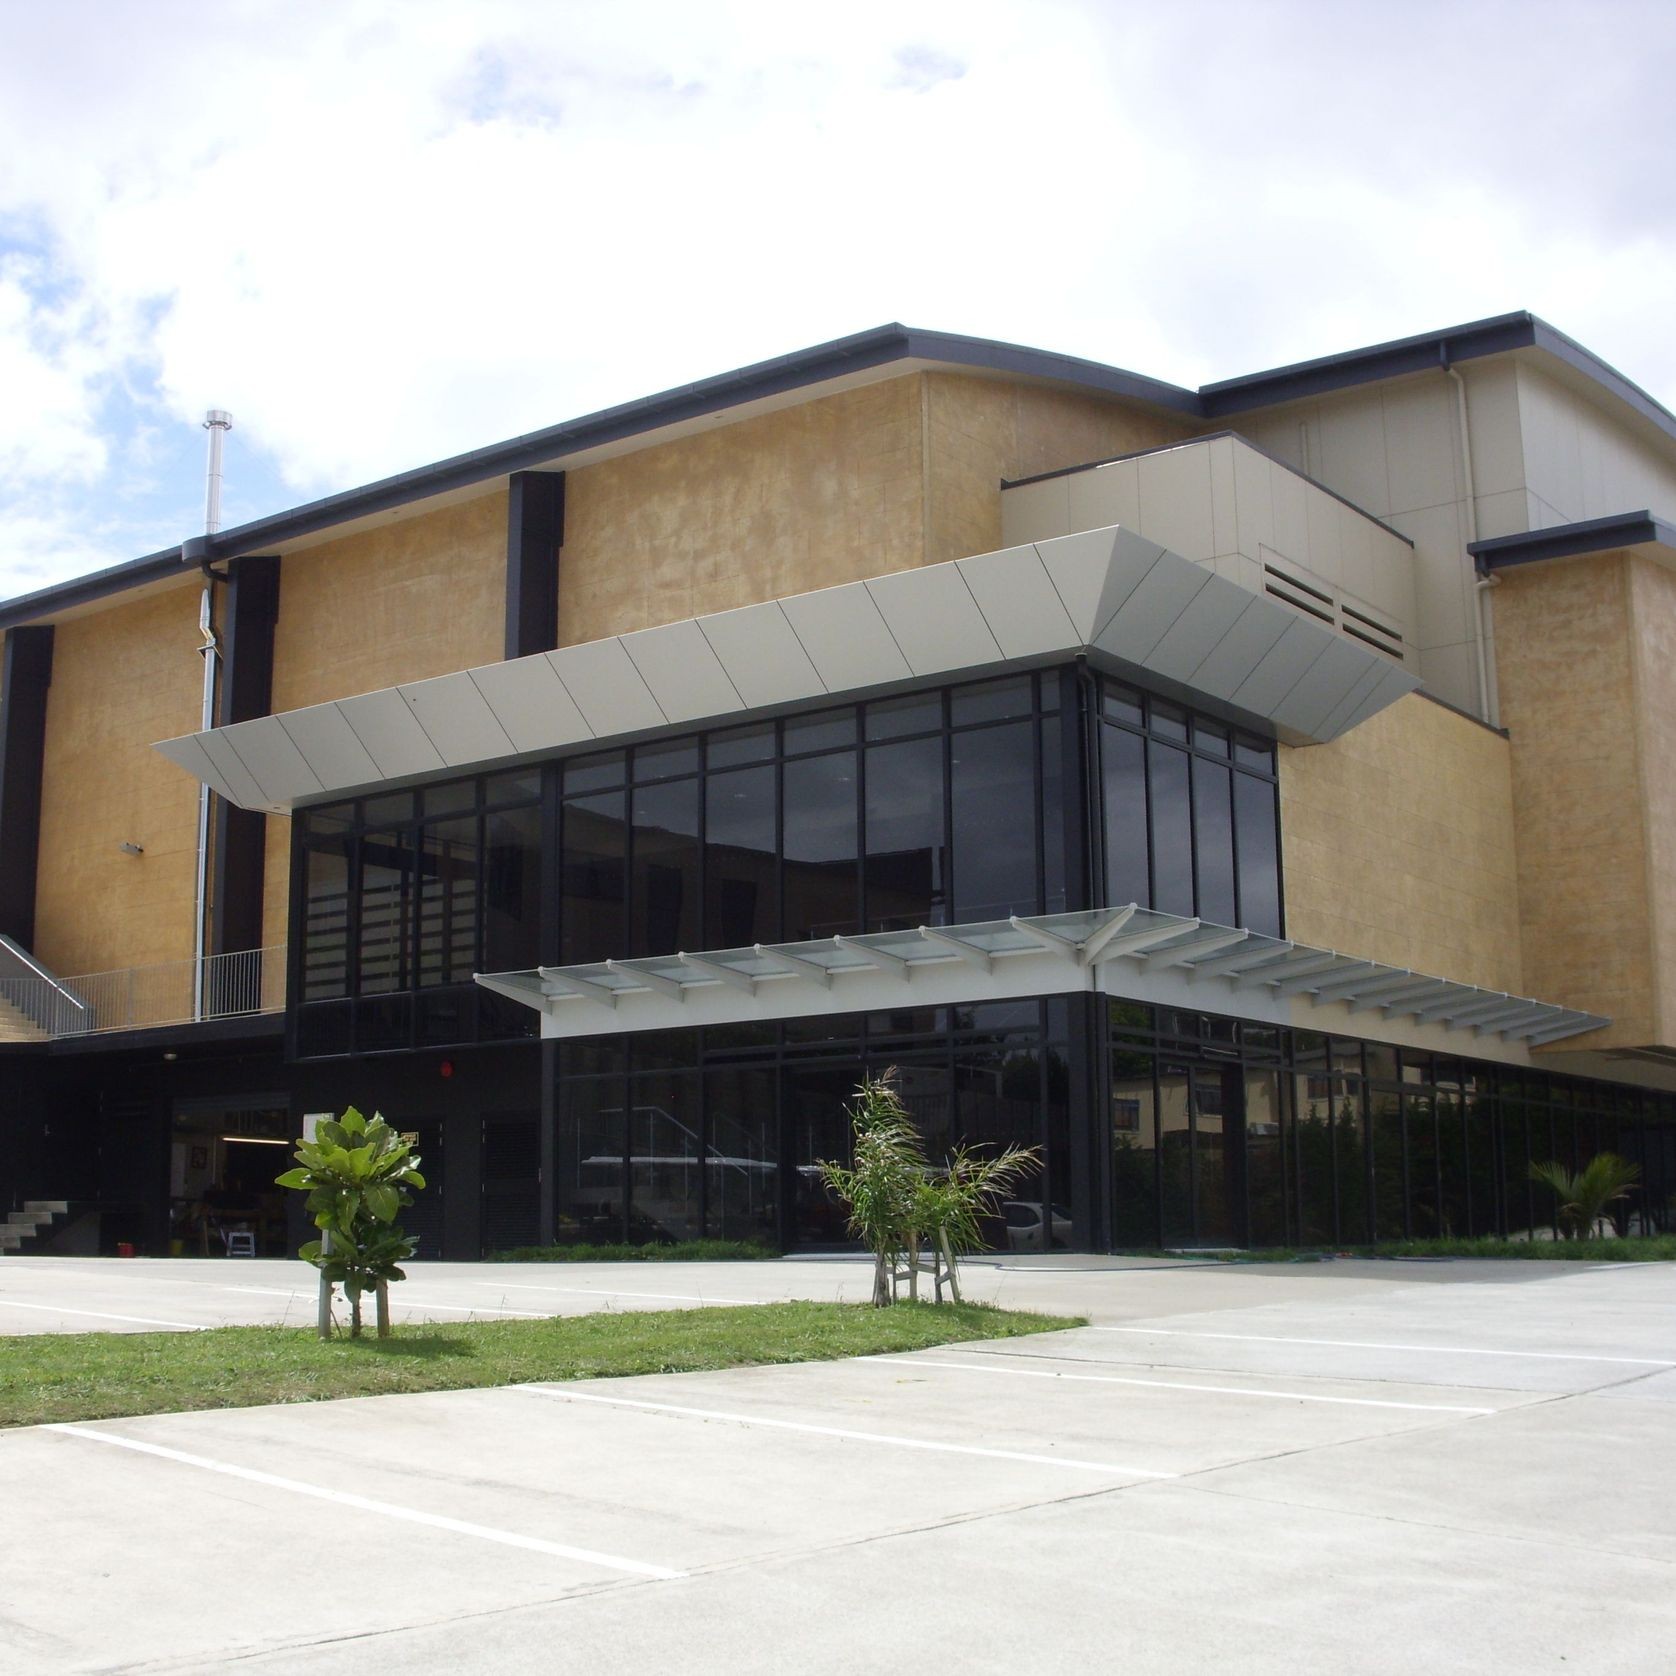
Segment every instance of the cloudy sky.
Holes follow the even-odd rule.
[[[1030,0],[804,6],[736,0],[0,0],[0,598],[174,544],[201,526],[205,408],[232,409],[224,521],[231,524],[630,398],[890,320],[1060,349],[1189,385],[1521,307],[1540,313],[1675,406],[1676,7],[1667,0],[1454,0]]]

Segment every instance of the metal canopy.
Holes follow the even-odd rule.
[[[1168,687],[1294,745],[1329,741],[1418,687],[1418,677],[1379,651],[1120,527],[1115,526],[809,592],[162,741],[155,748],[234,804],[278,814],[311,802],[681,728],[718,725],[827,700],[1085,656],[1098,666]]]
[[[1605,1017],[1266,936],[1131,906],[1109,909],[835,937],[805,942],[667,955],[476,976],[476,983],[544,1012],[554,1035],[582,1035],[671,1028],[690,1023],[771,1019],[809,1011],[865,1010],[878,1004],[876,980],[910,984],[923,974],[965,985],[964,1000],[987,999],[1009,971],[1033,973],[1029,993],[1090,986],[1093,968],[1121,959],[1203,985],[1205,1009],[1216,1012],[1230,995],[1261,993],[1294,999],[1309,1009],[1341,1004],[1352,1014],[1404,1018],[1538,1046],[1605,1026]],[[705,1017],[697,1020],[688,1003],[701,1000]]]

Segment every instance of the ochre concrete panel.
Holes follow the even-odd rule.
[[[264,894],[262,941],[266,948],[287,942],[291,824],[290,817],[270,815],[265,820]]]
[[[923,557],[921,380],[912,374],[739,422],[572,471],[567,475],[564,548],[560,575],[559,640],[570,645],[918,565]]]
[[[1524,992],[1515,863],[1510,753],[1505,738],[1432,701],[1413,693],[1330,744],[1279,750],[1287,934],[1293,939],[1432,975],[1517,993]],[[1543,999],[1553,998],[1531,979],[1529,989]]]
[[[1523,948],[1527,979],[1533,994],[1611,1016],[1608,1029],[1561,1044],[1562,1049],[1644,1045],[1659,1040],[1641,731],[1636,716],[1665,732],[1669,720],[1646,717],[1646,701],[1636,702],[1636,647],[1667,660],[1676,617],[1632,634],[1631,563],[1623,554],[1508,569],[1493,597],[1502,717],[1511,739]],[[1670,699],[1669,668],[1645,676]],[[1672,610],[1667,594],[1657,589],[1660,615]]]
[[[1652,969],[1655,1043],[1666,1046],[1676,1043],[1676,863],[1676,575],[1649,559],[1633,555],[1628,561],[1637,742],[1642,781],[1648,893],[1653,931]]]
[[[194,780],[150,748],[154,741],[197,730],[201,720],[202,664],[197,648],[198,587],[184,587],[57,625],[49,694],[38,873],[36,952],[49,967],[66,976],[186,958],[193,953],[197,788]],[[139,857],[121,852],[123,841],[143,847]]]
[[[274,652],[273,710],[281,712],[499,661],[503,657],[507,498],[503,489],[479,498],[291,554],[283,560]]]
[[[928,488],[924,562],[933,563],[996,550],[1003,545],[999,483],[1182,440],[1192,434],[1190,427],[1119,403],[1059,389],[955,374],[925,374],[925,428]]]

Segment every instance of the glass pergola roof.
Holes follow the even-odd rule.
[[[988,976],[1015,959],[1050,957],[1063,964],[1068,988],[1085,986],[1090,967],[1125,959],[1153,972],[1171,968],[1206,987],[1205,1007],[1215,1011],[1215,996],[1257,992],[1323,1006],[1342,1002],[1351,1013],[1403,1019],[1539,1046],[1610,1023],[1600,1015],[1428,975],[1333,951],[1130,905],[1118,908],[831,937],[811,941],[663,955],[475,976],[477,984],[558,1017],[567,1013],[565,1035],[681,1027],[686,1000],[701,993],[734,1020],[772,1019],[795,993],[798,1011],[806,1010],[811,985],[831,992],[831,1011],[846,1011],[845,981],[861,973],[909,979],[921,969],[964,965]],[[630,1019],[613,1016],[624,997],[643,997]]]

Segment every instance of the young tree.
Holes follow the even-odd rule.
[[[1590,1238],[1607,1205],[1626,1198],[1641,1176],[1640,1167],[1612,1153],[1601,1153],[1592,1158],[1585,1168],[1574,1175],[1558,1162],[1530,1165],[1531,1178],[1550,1187],[1558,1199],[1558,1218],[1561,1230],[1568,1239]]]
[[[875,1261],[873,1304],[880,1308],[894,1303],[893,1276],[897,1262],[913,1241],[916,1195],[926,1168],[922,1143],[895,1089],[895,1071],[892,1067],[877,1078],[863,1078],[849,1110],[854,1139],[853,1168],[829,1160],[818,1163],[823,1183],[850,1206],[848,1226],[872,1251]]]
[[[351,1304],[351,1337],[362,1336],[361,1299],[368,1290],[376,1294],[379,1337],[389,1336],[387,1283],[406,1279],[399,1264],[412,1256],[414,1242],[395,1221],[398,1213],[425,1184],[410,1143],[377,1114],[369,1121],[353,1106],[340,1119],[321,1122],[313,1141],[300,1142],[294,1154],[298,1166],[278,1176],[276,1185],[308,1192],[306,1207],[323,1238],[303,1244],[298,1256],[318,1268],[327,1281],[342,1285]]]
[[[958,1274],[958,1256],[984,1247],[981,1219],[995,1214],[1020,1177],[1040,1164],[1040,1149],[1009,1146],[997,1155],[985,1156],[961,1144],[952,1148],[947,1165],[922,1180],[916,1194],[915,1239],[922,1237],[932,1245],[936,1260],[945,1268],[954,1301],[961,1302]],[[1051,1226],[1051,1207],[1043,1204],[1044,1232]]]

